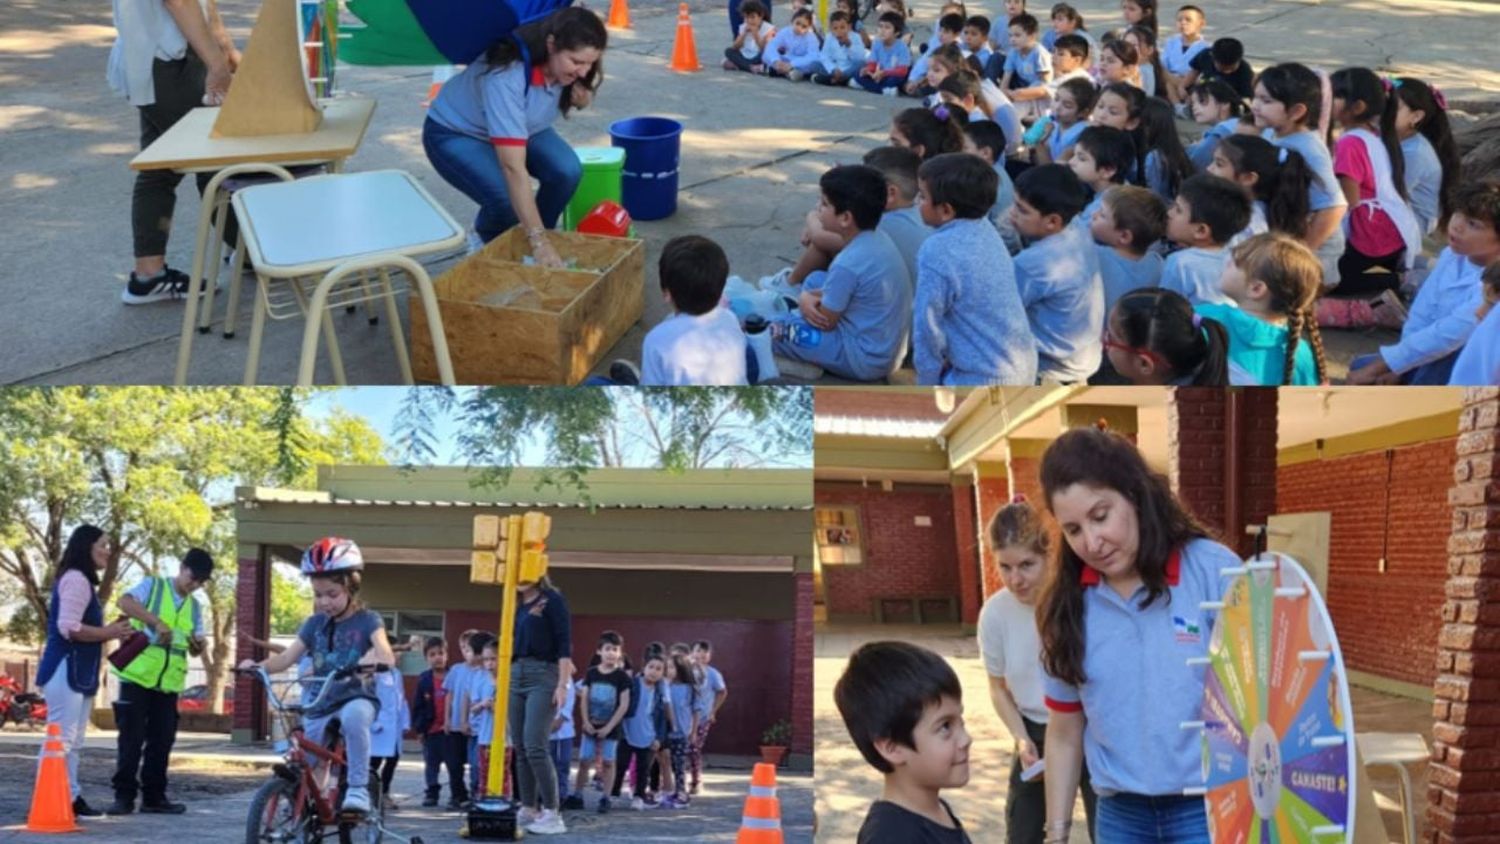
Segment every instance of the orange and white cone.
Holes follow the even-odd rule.
[[[623,30],[631,28],[627,0],[611,0],[607,21],[608,29]]]
[[[46,740],[44,744],[30,811],[25,829],[30,832],[49,833],[73,832],[81,830],[76,821],[72,806],[71,790],[66,765],[66,753],[63,747],[59,724],[48,723]]]
[[[430,86],[426,98],[423,103],[424,108],[429,107],[436,98],[444,84],[456,74],[456,69],[453,65],[434,66]]]
[[[702,69],[699,59],[687,3],[680,3],[679,8],[678,27],[669,69],[680,72],[696,72]]]
[[[735,844],[783,844],[783,834],[780,820],[779,801],[776,795],[775,767],[767,763],[757,763],[753,771],[750,792],[745,804],[741,826]]]

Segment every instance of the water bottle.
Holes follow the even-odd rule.
[[[1033,147],[1040,143],[1047,126],[1052,122],[1053,118],[1051,116],[1047,116],[1037,121],[1023,134],[1023,141],[1025,145]]]
[[[806,348],[812,348],[819,345],[823,336],[822,331],[804,323],[793,321],[788,324],[788,340],[794,345]]]

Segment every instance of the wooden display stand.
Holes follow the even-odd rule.
[[[322,111],[312,98],[304,70],[304,59],[296,0],[265,0],[240,63],[211,133],[213,138],[305,134],[318,130],[322,120]]]
[[[516,226],[440,276],[434,284],[458,384],[577,384],[643,314],[644,248],[641,240],[603,237],[566,232],[548,232],[548,238],[564,261],[576,261],[576,269],[553,269],[524,265],[521,259],[531,253],[522,229]],[[435,382],[437,374],[421,301],[411,298],[412,365],[417,381]]]

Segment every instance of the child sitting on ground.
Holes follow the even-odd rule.
[[[957,44],[962,37],[965,21],[963,15],[956,13],[943,14],[939,20],[936,35],[937,43],[930,46],[927,52],[914,60],[908,80],[901,90],[909,96],[922,96],[929,58],[937,47],[949,44]]]
[[[1081,35],[1072,34],[1059,37],[1055,46],[1052,50],[1053,74],[1047,86],[1049,95],[1054,98],[1059,87],[1064,83],[1073,79],[1081,79],[1093,84],[1093,78],[1089,71],[1092,54],[1092,48],[1088,39]]]
[[[1026,321],[1009,254],[996,231],[983,217],[992,203],[997,181],[994,168],[976,156],[961,153],[940,155],[923,164],[919,173],[922,218],[934,231],[919,252],[915,303],[913,310],[913,357],[919,385],[1031,384],[1036,377],[1036,346]]]
[[[1009,20],[1007,29],[1010,48],[1006,52],[1002,63],[997,62],[998,54],[991,58],[987,75],[994,76],[993,70],[999,69],[999,86],[1015,103],[1023,119],[1041,117],[1049,107],[1047,86],[1052,76],[1052,57],[1038,42],[1038,23],[1035,17],[1024,13]]]
[[[894,96],[909,74],[912,62],[910,48],[898,36],[904,25],[903,17],[894,12],[887,12],[880,15],[876,38],[868,53],[867,62],[852,83],[871,92],[883,93],[889,91],[889,96]]]
[[[1052,113],[1046,120],[1041,139],[1034,147],[1034,162],[1039,164],[1068,162],[1079,137],[1088,126],[1087,117],[1093,109],[1098,91],[1088,78],[1071,78],[1055,89]]]
[[[1110,311],[1103,340],[1110,367],[1128,382],[1140,386],[1156,385],[1225,387],[1230,384],[1227,366],[1228,341],[1225,329],[1219,322],[1198,315],[1186,299],[1173,291],[1157,288],[1143,288],[1125,293]]]
[[[1004,150],[1006,145],[1006,139],[1000,127],[992,121],[972,121],[965,126],[966,143],[964,151],[982,159],[995,171],[997,178],[997,189],[995,199],[986,216],[1000,235],[1008,251],[1012,255],[1019,251],[1022,245],[1011,221],[1010,211],[1014,205],[1014,185],[1005,168]]]
[[[882,844],[886,842],[935,842],[941,844],[969,844],[970,840],[957,816],[940,796],[942,789],[961,788],[969,781],[968,753],[972,741],[963,724],[961,683],[952,668],[936,653],[908,643],[891,641],[866,643],[853,653],[834,690],[835,703],[854,743],[866,760],[885,777],[881,799],[871,805],[858,834],[859,844]]]
[[[964,58],[974,57],[982,67],[987,63],[993,54],[993,50],[989,47],[989,36],[991,29],[991,22],[989,18],[983,15],[971,15],[965,22],[961,37],[962,53]]]
[[[742,0],[738,8],[743,20],[739,32],[732,45],[725,50],[724,70],[738,70],[760,74],[766,73],[763,54],[776,32],[775,27],[767,20],[768,12],[766,5],[759,0]]]
[[[1031,329],[1037,342],[1039,378],[1062,383],[1083,382],[1099,368],[1101,354],[1100,335],[1105,316],[1102,285],[1097,259],[1085,225],[1070,225],[1088,202],[1085,186],[1067,166],[1054,164],[1034,167],[1021,174],[1016,183],[1015,228],[1029,245],[1015,258],[1017,282]]]
[[[1182,294],[1195,305],[1210,303],[1228,303],[1232,301],[1219,285],[1225,262],[1225,244],[1248,224],[1250,217],[1250,199],[1239,185],[1211,175],[1200,174],[1185,181],[1167,216],[1167,238],[1183,248],[1170,254],[1166,259],[1160,286]]]
[[[879,170],[861,165],[833,167],[821,177],[818,213],[822,229],[841,236],[846,242],[826,271],[813,272],[803,282],[798,311],[778,321],[772,329],[776,354],[818,366],[846,379],[869,382],[888,377],[904,355],[910,326],[911,283],[899,251],[889,237],[877,228],[886,204],[886,180]]]
[[[1349,384],[1390,384],[1447,385],[1458,353],[1469,342],[1478,323],[1477,312],[1484,296],[1480,279],[1486,267],[1500,259],[1500,181],[1485,181],[1461,186],[1453,196],[1453,212],[1447,228],[1449,246],[1443,250],[1412,303],[1398,342],[1380,347],[1378,354],[1356,357],[1350,364]]]
[[[932,232],[915,204],[920,158],[909,149],[888,146],[875,148],[864,155],[862,163],[881,172],[886,181],[886,205],[877,228],[891,239],[900,253],[914,284],[917,273],[917,255],[921,246]]]
[[[785,77],[793,81],[800,81],[815,72],[821,67],[819,38],[813,31],[813,17],[810,10],[803,8],[794,12],[789,28],[778,31],[766,47],[762,61],[771,76]]]
[[[1326,366],[1321,338],[1314,317],[1313,303],[1321,288],[1321,266],[1314,254],[1302,243],[1286,235],[1269,233],[1254,236],[1233,249],[1222,271],[1221,288],[1230,304],[1198,304],[1195,311],[1224,325],[1228,333],[1230,368],[1246,375],[1250,383],[1266,386],[1311,386],[1326,383]]]
[[[1476,312],[1477,326],[1457,358],[1449,380],[1450,386],[1491,386],[1500,384],[1500,308],[1495,307],[1500,301],[1500,260],[1489,265],[1482,274],[1483,302]]]
[[[1104,200],[1104,193],[1112,186],[1125,183],[1127,174],[1131,172],[1137,159],[1133,142],[1128,132],[1107,126],[1089,126],[1079,135],[1073,154],[1067,165],[1083,184],[1093,191],[1093,198],[1079,216],[1076,225],[1086,230]]]
[[[1183,77],[1182,86],[1188,88],[1201,81],[1223,80],[1243,99],[1248,100],[1253,96],[1254,71],[1244,59],[1244,48],[1242,42],[1233,38],[1222,38],[1214,41],[1210,48],[1200,52],[1189,61],[1189,72]]]
[[[1195,57],[1209,49],[1209,43],[1202,38],[1202,31],[1206,23],[1206,18],[1202,9],[1194,5],[1183,5],[1178,11],[1176,18],[1177,34],[1168,38],[1161,52],[1161,62],[1166,74],[1165,80],[1168,97],[1174,104],[1186,101],[1187,88],[1184,82],[1192,70],[1191,63]]]
[[[1160,198],[1147,189],[1130,185],[1116,185],[1103,192],[1103,200],[1090,222],[1090,231],[1094,240],[1104,291],[1106,314],[1121,297],[1130,290],[1159,286],[1163,268],[1163,258],[1150,247],[1163,237],[1166,229],[1167,210]]]
[[[1432,234],[1447,217],[1455,184],[1460,175],[1461,165],[1447,113],[1447,100],[1437,88],[1415,77],[1399,77],[1392,82],[1398,109],[1394,123],[1404,159],[1404,174],[1407,191],[1424,234]]]
[[[1295,151],[1276,146],[1258,135],[1248,135],[1236,132],[1218,142],[1207,170],[1209,174],[1233,181],[1242,186],[1252,197],[1251,221],[1247,227],[1228,244],[1234,246],[1251,236],[1268,231],[1277,231],[1301,240],[1305,237],[1309,216],[1308,204],[1309,186],[1313,177],[1301,155]]]
[[[847,85],[864,65],[866,56],[864,43],[851,29],[851,21],[847,12],[835,11],[829,17],[829,32],[823,43],[819,56],[819,62],[811,77],[813,82],[825,85]]]
[[[1245,110],[1243,102],[1228,84],[1219,79],[1198,83],[1186,92],[1185,97],[1194,121],[1209,126],[1201,139],[1187,148],[1188,156],[1194,167],[1200,170],[1207,170],[1212,162],[1214,151],[1221,139],[1234,135]]]
[[[705,237],[690,235],[674,238],[664,246],[658,265],[662,296],[674,313],[651,329],[643,343],[639,384],[647,386],[727,386],[748,384],[747,371],[746,338],[734,313],[720,304],[728,274],[728,260],[720,245]]]
[[[1144,184],[1168,202],[1174,200],[1183,181],[1194,174],[1194,168],[1181,142],[1172,108],[1165,99],[1150,96],[1142,105],[1140,125],[1147,151],[1143,164]]]

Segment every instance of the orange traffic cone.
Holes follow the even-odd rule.
[[[680,72],[696,72],[702,69],[699,61],[687,3],[681,3],[679,8],[678,28],[669,69]]]
[[[607,23],[607,27],[611,29],[631,29],[627,0],[611,0]]]
[[[32,802],[25,830],[32,832],[51,833],[80,831],[74,816],[64,748],[62,744],[59,725],[55,722],[48,725]]]
[[[757,763],[753,771],[749,795],[745,804],[741,826],[735,844],[783,844],[783,835],[780,822],[779,801],[776,796],[775,767],[767,763]]]
[[[431,82],[427,96],[423,103],[424,108],[430,107],[445,83],[455,75],[456,69],[453,65],[434,66]]]

